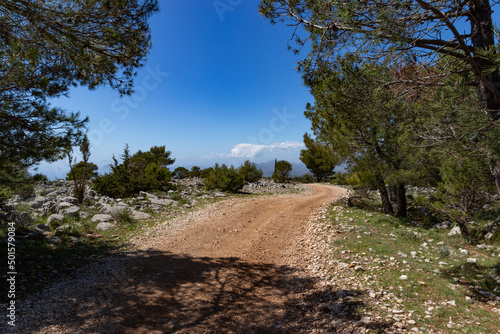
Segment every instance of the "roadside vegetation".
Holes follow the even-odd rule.
[[[315,224],[317,237],[328,239],[329,250],[322,255],[325,259],[325,268],[335,284],[346,291],[361,291],[354,301],[357,305],[354,316],[367,316],[364,321],[374,330],[382,330],[376,323],[391,324],[402,331],[416,329],[422,333],[438,332],[447,333],[492,333],[498,330],[500,314],[500,235],[489,241],[483,241],[479,244],[471,243],[458,232],[450,235],[450,229],[436,227],[436,221],[422,209],[409,210],[408,218],[397,218],[379,211],[380,200],[372,198],[349,208],[343,199],[330,208],[326,218]],[[499,213],[500,206],[496,205],[479,212],[474,224],[477,230],[481,230],[490,220],[484,218]]]

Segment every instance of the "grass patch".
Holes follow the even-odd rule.
[[[369,208],[353,207],[346,208],[339,203],[331,209],[328,221],[323,223],[338,232],[331,243],[330,256],[338,263],[342,262],[344,267],[334,266],[331,274],[337,283],[345,289],[363,290],[373,297],[371,301],[366,301],[361,312],[370,314],[374,317],[392,323],[399,319],[408,329],[415,327],[424,332],[467,333],[480,333],[497,332],[500,327],[500,244],[494,243],[478,247],[469,243],[460,236],[447,236],[448,231],[429,227],[428,220],[420,218],[398,219]]]

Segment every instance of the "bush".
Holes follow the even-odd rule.
[[[251,161],[247,160],[238,169],[238,173],[246,182],[253,183],[258,181],[262,178],[263,174],[262,170],[257,168],[255,164],[250,162]]]
[[[119,211],[115,211],[112,213],[113,219],[114,217],[116,221],[120,223],[128,223],[130,224],[135,223],[138,221],[132,216],[132,212],[128,209],[125,208],[125,209]]]
[[[170,152],[165,150],[165,146],[158,147],[154,146],[147,152],[139,151],[130,157],[128,150],[128,146],[126,146],[122,159],[122,163],[118,163],[117,159],[113,157],[115,164],[111,166],[112,172],[96,178],[93,183],[95,190],[104,195],[116,198],[130,197],[137,194],[141,191],[165,191],[170,189],[169,181],[171,180],[172,174],[166,166],[172,164],[175,160],[169,158]]]
[[[177,167],[173,172],[172,177],[175,179],[183,179],[188,177],[190,172],[189,170],[184,167]]]
[[[31,178],[33,181],[38,182],[44,182],[48,181],[48,179],[46,175],[39,173],[37,173],[33,175],[32,174]]]
[[[208,190],[213,190],[217,189],[223,191],[236,192],[243,188],[244,184],[244,179],[233,166],[228,168],[224,163],[221,167],[217,163],[212,171],[208,175],[205,180],[205,188]]]
[[[292,170],[292,165],[288,162],[283,160],[277,161],[276,159],[275,164],[275,168],[274,172],[272,176],[273,180],[278,183],[285,183],[289,179],[289,175]]]

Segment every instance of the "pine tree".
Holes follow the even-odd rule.
[[[71,87],[80,85],[93,89],[107,84],[122,94],[131,94],[137,68],[143,64],[151,45],[151,40],[147,19],[158,10],[156,0],[125,1],[117,0],[93,1],[30,1],[0,1],[0,8],[0,134],[0,170],[9,174],[9,166],[24,169],[44,160],[53,161],[63,158],[67,147],[77,146],[84,136],[86,119],[75,113],[70,113],[48,104],[47,99],[65,95]]]
[[[338,159],[335,155],[331,147],[326,144],[317,141],[312,138],[306,133],[304,136],[304,143],[307,148],[300,151],[300,159],[313,174],[316,178],[316,182],[320,182],[326,178],[332,176],[334,173],[334,169],[338,163]]]

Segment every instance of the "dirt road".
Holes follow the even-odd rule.
[[[327,292],[312,290],[313,279],[299,267],[289,265],[289,257],[297,248],[296,240],[304,233],[307,220],[321,206],[344,194],[345,190],[325,185],[310,185],[315,190],[305,194],[273,196],[229,200],[221,202],[165,225],[153,235],[137,240],[139,250],[92,268],[92,279],[84,276],[55,289],[51,295],[41,295],[50,316],[43,315],[29,325],[30,332],[47,333],[295,333],[328,332],[327,327],[316,314],[312,305],[308,312],[307,303]]]

